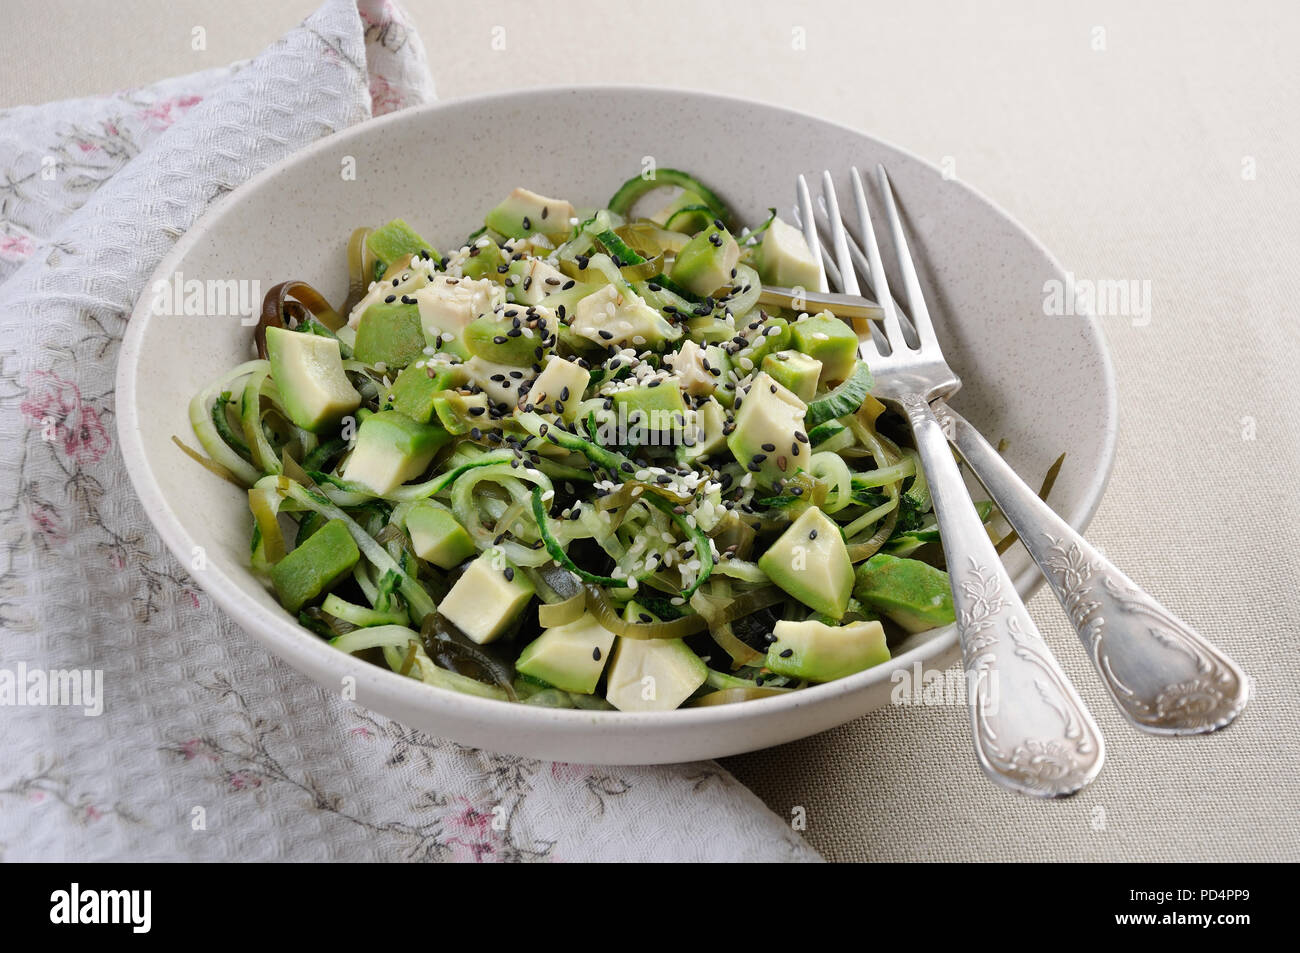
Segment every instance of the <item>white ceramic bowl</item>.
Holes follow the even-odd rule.
[[[946,353],[966,384],[953,403],[992,439],[1007,438],[1009,461],[1034,484],[1063,449],[1070,453],[1051,500],[1074,526],[1084,528],[1100,500],[1112,463],[1117,418],[1113,374],[1099,329],[1090,317],[1044,317],[1044,281],[1064,278],[1051,254],[979,194],[904,151],[847,128],[785,109],[705,94],[625,87],[540,89],[452,102],[396,113],[326,138],[252,179],[210,210],[177,244],[153,279],[260,280],[262,291],[287,278],[307,279],[337,304],[346,290],[345,244],[352,228],[402,216],[443,250],[463,240],[495,202],[519,184],[584,205],[600,205],[650,157],[663,166],[690,170],[717,189],[746,222],[759,223],[768,206],[791,207],[795,174],[886,163],[901,200],[923,283]],[[732,705],[649,714],[555,710],[497,702],[439,690],[338,652],[297,624],[249,571],[247,557],[251,520],[244,493],[200,469],[171,443],[173,433],[193,443],[185,406],[196,390],[250,355],[251,331],[236,318],[155,316],[146,294],[134,311],[121,353],[116,395],[121,446],[136,490],[165,542],[186,566],[203,546],[208,566],[194,577],[225,611],[266,647],[326,687],[338,688],[352,675],[360,704],[436,735],[481,747],[542,758],[590,763],[662,763],[721,756],[774,745],[825,730],[888,703],[896,669],[949,664],[958,654],[952,626],[913,637],[891,662],[842,680],[773,698]],[[1022,594],[1040,579],[1018,548],[1006,557]],[[340,173],[354,163],[355,180]]]

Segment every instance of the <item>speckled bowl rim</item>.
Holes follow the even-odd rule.
[[[224,611],[274,653],[304,672],[332,670],[338,677],[354,676],[360,700],[373,691],[402,706],[529,732],[549,727],[560,733],[586,733],[602,724],[650,732],[671,727],[675,733],[693,728],[703,732],[755,716],[791,713],[889,681],[895,671],[953,656],[957,642],[954,625],[881,665],[843,679],[741,704],[678,709],[665,712],[619,712],[540,708],[496,701],[435,688],[335,650],[284,614],[249,600],[231,577],[211,562],[198,581]],[[213,224],[239,207],[241,196],[321,151],[335,149],[353,139],[371,137],[392,124],[435,120],[440,112],[505,102],[527,106],[529,101],[582,92],[684,97],[726,105],[761,108],[813,120],[850,135],[869,139],[938,174],[937,166],[890,142],[806,112],[741,97],[649,86],[600,84],[544,87],[448,100],[391,113],[325,137],[260,172],[209,208],[173,247],[144,287],[173,273]],[[120,352],[116,383],[117,428],[128,474],[146,511],[168,548],[185,565],[196,543],[177,520],[149,466],[140,429],[135,383],[139,371],[138,362],[151,317],[147,296],[142,296],[132,313]],[[1099,358],[1106,416],[1101,459],[1075,511],[1061,516],[1082,532],[1095,513],[1111,476],[1117,439],[1118,407],[1114,368],[1099,322],[1091,313],[1084,319]],[[1023,226],[977,190],[963,182],[951,182],[1015,227],[1063,281],[1066,274],[1054,255]],[[1032,565],[1015,577],[1016,588],[1025,599],[1044,581]],[[783,742],[779,740],[729,746],[719,756]]]

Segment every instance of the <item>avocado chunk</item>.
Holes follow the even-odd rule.
[[[271,568],[271,580],[282,605],[291,613],[295,613],[335,585],[352,570],[360,558],[358,547],[343,521],[335,519],[327,522]]]
[[[856,333],[844,322],[829,312],[822,312],[792,325],[792,348],[821,362],[822,367],[821,383],[844,380],[851,374],[858,360],[858,341]]]
[[[461,435],[469,432],[476,427],[481,429],[498,426],[490,414],[490,403],[487,395],[482,393],[466,394],[452,390],[444,390],[434,398],[433,405],[439,423],[452,435]]]
[[[739,247],[734,238],[726,229],[715,223],[708,228],[698,233],[679,251],[670,269],[669,278],[700,298],[709,295],[728,282],[739,260]]]
[[[510,563],[499,550],[492,549],[484,552],[469,565],[439,605],[438,611],[472,640],[480,644],[486,644],[499,638],[520,615],[535,593],[534,586],[527,576]]]
[[[468,360],[470,353],[464,342],[464,330],[479,315],[492,312],[496,304],[504,304],[504,291],[501,286],[488,279],[475,280],[438,275],[429,284],[413,293],[418,307],[421,327],[427,344]]]
[[[512,262],[509,268],[510,284],[515,302],[532,305],[547,304],[547,298],[575,288],[576,282],[542,259],[534,257]]]
[[[767,484],[792,475],[807,458],[808,453],[804,428],[805,403],[766,373],[758,373],[748,391],[738,401],[740,406],[735,415],[735,428],[727,438],[728,445],[738,462]]]
[[[361,396],[350,383],[343,369],[339,342],[332,338],[269,327],[266,332],[266,346],[273,379],[289,416],[296,425],[314,433],[330,428],[346,415],[355,412],[360,405]]]
[[[706,664],[680,639],[637,639],[618,637],[607,677],[606,700],[620,711],[660,711],[676,709],[706,681],[708,672]],[[625,621],[643,622],[646,615],[653,621],[661,621],[634,601],[627,604],[624,614]]]
[[[816,506],[809,506],[758,560],[759,566],[777,586],[815,611],[838,621],[845,614],[854,585],[854,572],[839,527]]]
[[[379,302],[370,306],[362,315],[358,327],[353,353],[356,360],[369,365],[384,364],[388,369],[397,370],[411,364],[421,356],[426,345],[417,306],[413,304]]]
[[[726,412],[718,401],[709,397],[695,409],[693,419],[688,421],[683,433],[682,443],[677,449],[678,462],[689,463],[721,450],[726,444]]]
[[[881,622],[863,621],[840,625],[828,625],[812,620],[802,622],[781,620],[772,628],[775,639],[769,646],[765,666],[777,674],[819,682],[826,682],[841,678],[889,660],[890,656]]]
[[[660,312],[651,307],[636,294],[621,290],[613,285],[608,285],[582,298],[575,307],[575,317],[570,327],[574,333],[602,346],[633,347],[650,347],[680,338],[682,332],[668,323]]]
[[[387,266],[407,255],[418,256],[427,253],[427,257],[437,260],[441,257],[431,245],[417,233],[403,220],[398,218],[371,232],[366,239],[367,246],[380,262]]]
[[[662,433],[681,430],[685,422],[685,405],[680,388],[675,378],[658,379],[646,384],[636,384],[615,390],[611,394],[615,409],[621,421],[625,421],[629,427],[638,427],[648,432]]]
[[[434,401],[440,393],[453,386],[458,375],[450,369],[450,365],[427,364],[421,367],[418,362],[404,368],[398,375],[387,395],[387,402],[390,407],[421,423],[430,423],[434,414]]]
[[[522,651],[515,665],[516,671],[562,690],[582,694],[594,693],[609,656],[616,635],[599,624],[593,615],[585,612],[582,617],[565,625],[548,628]]]
[[[730,324],[709,315],[703,316],[693,316],[687,319],[686,328],[690,339],[704,345],[719,344],[731,341],[736,335],[736,329]]]
[[[918,560],[878,553],[862,564],[857,570],[853,593],[859,601],[878,610],[908,632],[920,632],[955,622],[949,575],[944,571]]]
[[[734,355],[734,361],[739,367],[742,374],[760,368],[768,355],[792,348],[790,324],[783,318],[771,317],[765,321],[751,322],[745,328],[740,336],[745,338],[750,342]]]
[[[730,362],[722,348],[715,345],[701,346],[688,337],[677,351],[666,355],[664,362],[672,369],[685,393],[697,396],[712,395],[730,368]]]
[[[422,500],[413,505],[406,517],[406,527],[411,538],[413,550],[417,556],[444,570],[457,566],[475,552],[475,547],[468,533],[448,510],[428,500]]]
[[[528,392],[526,403],[532,404],[538,411],[556,413],[570,420],[575,417],[579,404],[590,381],[590,373],[588,369],[574,362],[552,355]]]
[[[470,244],[469,250],[461,264],[461,274],[466,278],[475,280],[487,278],[495,280],[501,266],[507,264],[507,258],[501,249],[491,237],[483,236]]]
[[[507,198],[489,212],[485,220],[486,225],[494,231],[511,238],[522,238],[539,232],[551,238],[567,238],[573,228],[569,221],[575,216],[574,206],[567,201],[545,197],[523,188],[516,188]]]
[[[532,385],[533,375],[529,369],[507,364],[500,364],[475,356],[465,363],[464,367],[472,383],[481,388],[495,407],[507,411],[512,411],[517,405],[520,395],[528,392]]]
[[[488,361],[520,367],[540,363],[553,346],[555,320],[546,309],[509,305],[501,312],[481,315],[469,324],[465,332],[465,342],[471,353]]]
[[[767,355],[763,360],[762,368],[778,382],[787,388],[804,402],[811,402],[816,395],[818,383],[824,367],[820,361],[799,351],[786,350]]]
[[[775,218],[766,230],[760,243],[758,258],[758,270],[763,281],[769,284],[785,287],[801,287],[807,290],[816,290],[820,285],[821,276],[820,270],[802,233],[779,218]]]
[[[429,465],[438,449],[450,439],[450,434],[440,425],[422,424],[395,409],[375,413],[365,418],[358,429],[355,447],[344,466],[344,478],[364,485],[378,495],[387,494],[405,482],[421,474]]]

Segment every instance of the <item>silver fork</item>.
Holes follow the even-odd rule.
[[[997,783],[1025,794],[1046,797],[1068,796],[1094,779],[1104,762],[1104,743],[1096,724],[1038,632],[992,544],[970,498],[943,429],[929,403],[955,392],[961,383],[945,362],[916,281],[905,282],[919,348],[910,348],[888,288],[860,176],[854,168],[852,183],[871,276],[876,276],[877,299],[884,311],[883,342],[863,338],[859,351],[875,375],[874,395],[903,412],[910,425],[931,495],[950,575],[957,627],[967,676],[969,709],[976,753],[982,770]],[[860,295],[831,175],[824,172],[823,190],[841,293]],[[797,185],[802,222],[815,259],[822,260],[807,180],[800,176]],[[895,243],[905,276],[910,263],[887,177],[882,166],[878,169]]]
[[[1065,522],[1025,484],[981,434],[941,398],[931,404],[948,437],[999,508],[1049,582],[1116,706],[1135,727],[1157,735],[1184,735],[1211,732],[1232,723],[1248,701],[1248,681],[1237,664],[1152,598]],[[846,235],[837,213],[831,217],[829,198],[825,212],[833,235],[838,224],[840,239],[836,240],[837,276],[843,289],[857,288],[853,267],[881,294],[906,330],[916,333],[889,294],[883,271],[863,253],[851,235]],[[891,231],[913,316],[930,324],[893,195],[882,169],[881,179]],[[800,222],[816,241],[816,219],[809,205],[800,208]],[[877,286],[871,283],[871,275],[881,275]],[[848,250],[841,255],[839,240]]]

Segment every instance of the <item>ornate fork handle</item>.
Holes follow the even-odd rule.
[[[983,770],[997,782],[1026,794],[1048,797],[1071,795],[1092,780],[1104,761],[1104,745],[1097,726],[1036,629],[1001,562],[973,506],[938,419],[920,395],[901,395],[897,399],[910,421],[931,493],[950,573],[957,624],[968,682],[968,694],[976,752]]]
[[[974,427],[940,400],[933,408],[949,437],[1016,532],[1056,594],[1116,705],[1137,728],[1156,734],[1177,735],[1210,732],[1230,724],[1247,702],[1248,681],[1234,662],[1144,592],[1039,499]]]

